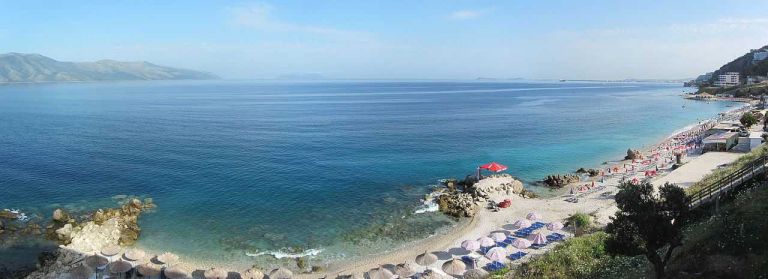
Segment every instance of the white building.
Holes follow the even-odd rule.
[[[719,74],[718,79],[715,83],[716,86],[725,87],[736,86],[740,84],[740,74],[737,72],[729,72],[720,75]]]

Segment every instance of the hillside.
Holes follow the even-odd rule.
[[[713,83],[718,76],[727,72],[739,72],[743,76],[750,76],[754,75],[765,76],[768,72],[768,59],[756,62],[753,62],[753,54],[756,51],[751,51],[724,65],[714,72],[709,80]],[[756,50],[757,51],[768,51],[768,46],[764,46]]]
[[[209,73],[161,66],[146,62],[122,62],[111,60],[102,60],[94,62],[70,62],[58,61],[42,55],[34,54],[9,53],[0,55],[0,82],[44,82],[67,81],[99,81],[122,80],[171,80],[194,79],[217,79],[218,77]]]

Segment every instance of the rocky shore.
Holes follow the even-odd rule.
[[[141,230],[138,225],[138,218],[142,213],[155,208],[155,204],[149,199],[140,200],[135,198],[128,198],[116,208],[99,209],[82,217],[76,217],[62,209],[54,209],[51,222],[45,227],[45,234],[47,238],[56,241],[59,245],[59,249],[49,253],[45,253],[39,257],[38,269],[25,276],[29,279],[48,278],[58,278],[76,266],[87,256],[97,252],[107,246],[113,245],[128,246],[134,244],[138,238]]]
[[[439,206],[440,211],[451,216],[458,217],[473,217],[483,205],[490,201],[493,194],[500,193],[508,195],[518,194],[523,197],[530,198],[535,197],[535,194],[524,188],[522,182],[507,174],[496,174],[478,181],[469,178],[460,182],[453,180],[449,180],[444,183],[446,187],[441,194],[437,196],[436,200]]]

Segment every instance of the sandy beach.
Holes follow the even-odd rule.
[[[675,152],[696,153],[696,146],[685,146],[686,142],[699,138],[711,122],[706,121],[694,124],[641,152],[642,159],[617,161],[596,167],[601,173],[593,178],[583,175],[581,181],[564,187],[556,192],[560,194],[550,198],[525,198],[517,194],[506,191],[489,192],[489,199],[497,203],[507,199],[511,200],[511,207],[494,211],[485,207],[485,203],[478,202],[478,210],[473,217],[463,219],[451,228],[443,232],[389,251],[359,259],[334,263],[328,266],[326,271],[307,274],[297,274],[296,278],[334,278],[340,275],[352,275],[361,276],[366,272],[377,267],[408,263],[419,273],[428,269],[443,273],[440,267],[445,261],[470,254],[477,259],[478,266],[483,266],[491,262],[477,252],[470,252],[460,247],[463,240],[474,240],[494,232],[501,232],[509,235],[516,229],[512,224],[518,220],[525,219],[529,213],[534,212],[542,216],[538,221],[545,223],[557,221],[563,222],[569,216],[575,213],[585,213],[595,216],[595,221],[598,226],[606,225],[617,209],[613,197],[622,181],[634,180],[643,181],[650,181],[657,185],[669,182],[687,184],[697,181],[719,165],[729,163],[739,158],[744,153],[722,153],[714,152],[703,155],[684,156],[684,166],[673,171],[671,167]],[[227,263],[190,261],[182,259],[177,265],[195,273],[196,279],[205,270],[211,267],[225,268],[232,271],[243,271],[251,266],[233,266]],[[475,186],[491,189],[512,183],[518,183],[513,176],[505,174],[494,174],[479,181]],[[438,261],[430,266],[421,266],[415,263],[415,257],[425,252],[431,252],[438,256]],[[511,264],[517,265],[551,249],[558,244],[554,243],[539,249],[521,249],[529,255]],[[733,117],[741,112],[744,108],[738,108],[725,113],[725,117]],[[85,255],[93,253],[93,249],[78,251],[78,247],[65,247]],[[560,231],[569,237],[573,237],[572,228],[566,228]],[[511,254],[519,250],[508,245],[507,252]],[[537,229],[547,234],[551,233],[545,228]],[[160,252],[146,249],[149,255]],[[578,198],[577,202],[568,201],[569,198]],[[571,194],[569,189],[575,189],[575,193]]]

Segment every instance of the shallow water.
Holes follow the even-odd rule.
[[[114,204],[113,195],[126,194],[153,197],[159,210],[141,217],[143,232],[140,245],[158,250],[171,250],[187,258],[227,259],[233,261],[267,261],[271,256],[246,256],[288,247],[320,250],[319,261],[359,256],[426,236],[454,221],[435,213],[413,214],[420,199],[438,179],[470,175],[478,164],[496,160],[510,166],[508,172],[529,182],[555,172],[565,172],[619,158],[629,148],[646,146],[693,122],[714,116],[731,104],[684,101],[679,95],[684,91],[679,85],[632,83],[460,82],[403,81],[309,82],[207,81],[203,82],[142,82],[24,85],[0,85],[0,208],[15,207],[34,215],[48,216],[55,206],[83,210]]]

